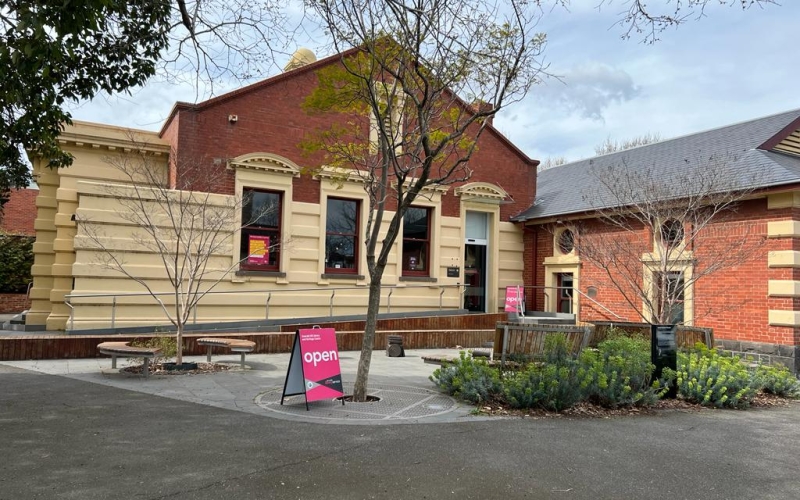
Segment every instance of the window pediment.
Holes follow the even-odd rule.
[[[298,177],[300,176],[300,167],[290,160],[281,156],[270,153],[249,153],[235,158],[228,161],[228,168],[234,169],[238,169],[242,168],[246,169],[261,170]]]
[[[473,182],[459,187],[455,189],[455,194],[466,201],[481,201],[485,203],[499,203],[511,197],[507,192],[498,186],[489,183],[481,182]]]

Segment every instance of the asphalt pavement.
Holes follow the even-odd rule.
[[[268,355],[275,358],[248,357],[248,371],[145,379],[110,371],[110,360],[0,363],[0,499],[311,499],[438,499],[442,498],[643,499],[800,499],[800,405],[744,411],[663,412],[656,415],[602,419],[532,418],[476,418],[460,407],[431,417],[399,419],[396,426],[379,419],[361,424],[341,418],[315,420],[277,413],[254,401],[268,393],[284,374],[289,355]],[[374,385],[433,389],[426,377],[434,367],[410,356],[407,370],[376,351]],[[343,360],[343,373],[348,376],[351,361]]]

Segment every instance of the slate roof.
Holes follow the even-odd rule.
[[[725,158],[718,167],[731,184],[743,189],[775,187],[800,182],[800,157],[762,149],[767,141],[775,142],[776,136],[789,134],[800,127],[800,109],[753,120],[574,162],[543,171],[538,174],[536,199],[533,205],[510,219],[514,222],[574,214],[617,205],[610,193],[598,180],[598,175],[612,168],[615,179],[628,172],[647,171],[648,180],[666,183],[681,184],[688,195],[692,188],[689,178],[701,169],[708,168],[710,158]]]

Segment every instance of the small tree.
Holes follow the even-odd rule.
[[[105,268],[116,271],[141,285],[156,301],[176,331],[177,352],[176,363],[182,364],[184,330],[199,302],[246,259],[233,258],[232,264],[220,266],[219,261],[231,257],[234,236],[239,228],[253,223],[271,211],[272,207],[254,208],[248,220],[240,221],[240,214],[247,199],[210,193],[212,187],[218,184],[214,173],[201,167],[199,162],[182,165],[180,177],[175,180],[175,188],[169,187],[165,167],[141,147],[128,153],[108,158],[106,162],[121,174],[126,184],[108,184],[102,189],[120,205],[115,215],[133,225],[130,236],[139,251],[146,250],[160,260],[174,304],[168,305],[162,299],[163,295],[148,278],[141,276],[136,267],[127,263],[124,250],[114,247],[111,240],[102,231],[102,224],[85,218],[78,218],[78,234],[87,236],[98,251],[98,263]]]
[[[510,1],[500,8],[482,0],[467,0],[454,4],[448,0],[384,1],[362,0],[326,0],[311,2],[340,53],[352,49],[339,63],[318,72],[319,86],[307,100],[308,112],[341,113],[343,124],[322,132],[308,142],[309,149],[324,151],[326,166],[339,171],[342,176],[356,175],[362,180],[369,199],[365,246],[370,283],[366,323],[353,399],[365,401],[372,349],[380,304],[381,280],[404,217],[412,203],[431,188],[466,181],[473,174],[468,163],[489,120],[503,107],[523,97],[536,81],[543,66],[537,61],[544,44],[544,35],[533,32],[538,10],[527,2]],[[394,210],[386,225],[383,221]]]
[[[31,273],[31,268],[33,264],[33,248],[34,238],[29,236],[8,234],[0,230],[0,293],[25,293],[29,284],[32,280]]]
[[[574,227],[576,235],[574,244],[580,257],[600,269],[608,282],[641,317],[646,322],[656,324],[674,324],[683,308],[684,291],[700,280],[720,271],[746,262],[763,243],[764,238],[755,233],[753,225],[746,222],[737,223],[736,238],[721,238],[724,223],[732,224],[740,203],[752,193],[757,179],[735,180],[724,167],[725,163],[735,159],[711,157],[698,161],[692,170],[667,177],[652,168],[630,168],[624,163],[603,167],[592,167],[592,173],[598,187],[592,192],[584,193],[584,199],[594,207],[596,218],[581,222]],[[713,244],[713,255],[696,250],[707,249]],[[682,272],[687,268],[691,269],[690,273]]]

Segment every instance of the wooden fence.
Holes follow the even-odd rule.
[[[560,325],[524,324],[509,322],[498,322],[495,329],[494,347],[495,359],[502,354],[505,334],[507,338],[505,353],[512,356],[519,355],[536,357],[544,354],[544,342],[547,335],[555,333],[562,333],[566,335],[568,345],[571,353],[576,354],[586,347],[595,347],[606,338],[612,330],[622,331],[631,336],[641,335],[649,340],[650,334],[650,325],[641,323],[598,323],[582,326]],[[706,344],[709,348],[713,347],[713,333],[711,329],[697,328],[680,326],[677,330],[676,340],[679,347],[693,347],[697,342]]]

